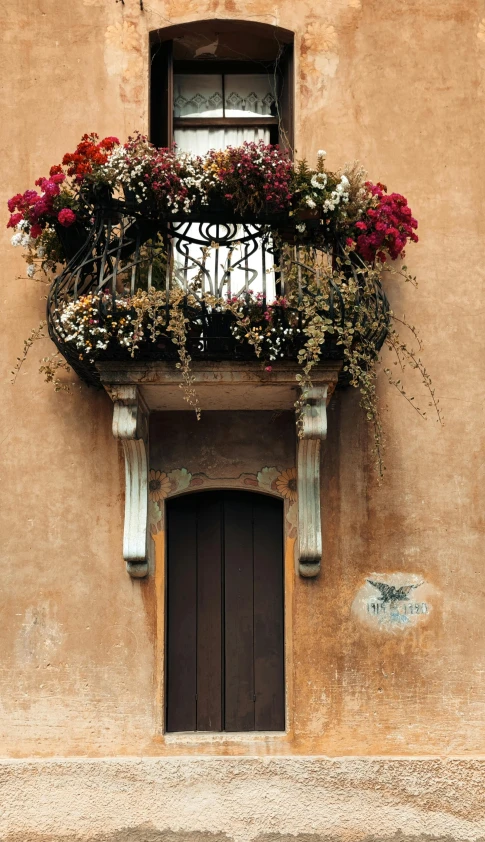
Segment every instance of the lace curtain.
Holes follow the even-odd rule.
[[[174,117],[239,117],[272,116],[274,109],[275,101],[272,78],[263,74],[175,74],[174,79]]]
[[[262,74],[175,74],[174,79],[174,117],[192,118],[197,117],[231,117],[248,118],[260,116],[272,116],[275,111],[275,99],[273,89],[273,80],[268,75]],[[230,145],[239,145],[246,141],[263,141],[269,144],[270,137],[268,128],[234,127],[226,128],[212,127],[192,129],[188,128],[175,129],[174,135],[176,144],[180,150],[202,154],[212,148],[223,149]]]

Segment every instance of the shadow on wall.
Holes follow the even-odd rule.
[[[232,842],[232,837],[222,833],[217,834],[204,831],[195,831],[189,832],[181,831],[161,830],[157,829],[150,824],[144,824],[109,833],[90,836],[82,836],[78,834],[58,835],[26,833],[11,835],[2,838],[2,842],[86,842],[138,842]],[[340,837],[334,835],[314,834],[286,834],[272,833],[255,836],[250,842],[342,842]],[[449,836],[432,836],[425,834],[406,836],[397,830],[396,834],[379,837],[379,842],[426,842],[453,842],[453,838]],[[360,842],[375,842],[376,837],[371,835],[364,838]]]

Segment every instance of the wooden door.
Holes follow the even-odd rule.
[[[211,491],[187,495],[167,503],[168,544],[167,585],[167,697],[166,731],[252,731],[284,729],[284,602],[283,579],[283,501],[255,493],[234,491]]]

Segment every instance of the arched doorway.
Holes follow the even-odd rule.
[[[168,563],[167,570],[166,731],[251,731],[284,730],[284,599],[283,576],[283,505],[281,500],[252,492],[223,490],[194,493],[173,499],[167,502]]]

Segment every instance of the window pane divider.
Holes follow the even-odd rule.
[[[203,117],[194,117],[174,118],[174,128],[193,128],[219,126],[233,126],[260,127],[278,125],[278,118],[271,116],[251,116],[243,117],[220,117],[215,118]]]

